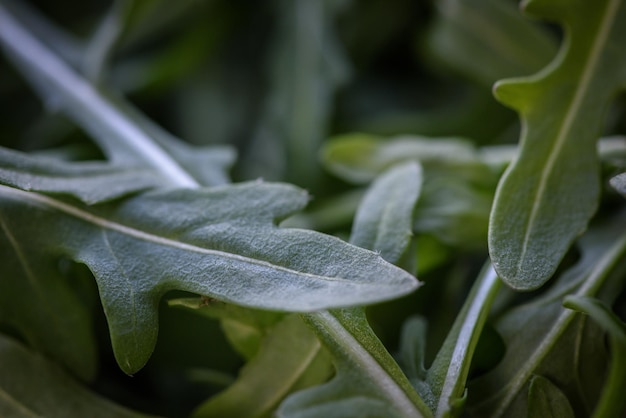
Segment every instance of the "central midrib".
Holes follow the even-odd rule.
[[[332,282],[345,282],[350,280],[339,277],[335,277],[323,276],[291,269],[265,261],[247,257],[232,253],[200,247],[190,244],[158,236],[117,223],[112,222],[87,212],[45,195],[32,192],[28,192],[1,185],[0,186],[0,194],[4,194],[15,195],[55,209],[69,215],[95,225],[101,228],[111,230],[141,240],[186,251],[227,258],[244,263],[256,265],[266,268],[283,272],[289,274],[307,277],[312,279],[321,280]],[[360,285],[365,285],[369,283],[366,282],[359,282]]]
[[[538,215],[547,185],[548,178],[553,170],[556,160],[562,149],[571,130],[577,115],[588,92],[592,77],[597,66],[603,46],[606,42],[616,14],[615,12],[622,0],[611,0],[606,9],[602,18],[600,26],[601,29],[593,43],[589,59],[580,78],[580,88],[578,88],[570,105],[567,110],[565,119],[550,153],[549,153],[547,162],[542,171],[536,195],[540,197],[534,200],[525,230],[525,234],[520,258],[519,258],[516,270],[517,276],[522,269],[522,265],[526,256],[531,235],[534,230],[533,226]]]

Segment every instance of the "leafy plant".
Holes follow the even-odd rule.
[[[53,5],[0,0],[0,43],[2,47],[0,177],[0,415],[14,417],[152,416],[235,417],[609,417],[624,416],[626,286],[626,147],[623,98],[626,6],[622,0],[587,2],[528,0],[519,11],[511,0],[450,0],[431,2],[308,0],[245,3],[222,1],[117,0],[90,6],[69,0]]]

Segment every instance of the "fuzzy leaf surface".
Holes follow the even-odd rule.
[[[361,203],[355,217],[350,242],[361,247],[370,249],[379,252],[384,259],[395,264],[405,251],[412,236],[413,216],[413,211],[420,193],[422,178],[421,179],[422,170],[417,162],[408,162],[390,169],[373,182]]]
[[[593,296],[613,277],[609,274],[620,263],[626,250],[626,236],[623,231],[624,211],[600,224],[596,225],[578,240],[581,256],[579,261],[560,275],[554,285],[542,295],[525,304],[514,307],[499,318],[496,326],[507,347],[504,357],[494,369],[472,381],[469,392],[472,416],[523,416],[528,383],[533,375],[550,376],[552,382],[560,387],[568,397],[574,409],[589,412],[594,401],[593,394],[602,383],[597,380],[603,375],[595,370],[585,376],[586,363],[606,357],[604,344],[595,344],[600,337],[598,333],[599,328],[578,319],[575,312],[562,308],[562,300],[566,295]],[[584,353],[585,363],[581,358],[577,353]]]
[[[333,418],[377,417],[400,418],[431,416],[430,411],[411,386],[406,377],[369,326],[363,309],[351,308],[308,314],[304,318],[333,356],[336,370],[336,376],[327,383],[294,394],[285,400],[278,411],[278,416],[288,418],[310,418],[322,416]]]
[[[534,15],[557,21],[565,29],[565,38],[561,51],[552,63],[534,76],[507,80],[497,83],[494,94],[503,103],[519,112],[523,127],[518,158],[509,167],[499,184],[490,219],[489,240],[490,255],[498,273],[507,284],[516,289],[534,289],[540,287],[552,276],[563,257],[574,241],[585,229],[598,204],[600,190],[599,163],[596,151],[596,143],[600,135],[605,112],[613,97],[626,84],[626,62],[621,48],[626,42],[626,28],[622,23],[626,17],[626,4],[621,0],[608,0],[572,3],[549,0],[532,0],[525,3],[526,11]]]
[[[20,244],[25,254],[38,254],[26,264],[44,265],[64,257],[86,264],[95,275],[109,324],[114,351],[119,364],[128,373],[136,372],[146,362],[155,344],[157,332],[156,308],[161,295],[172,289],[186,290],[244,306],[287,311],[308,311],[336,307],[371,303],[405,294],[417,288],[416,278],[386,262],[375,253],[348,244],[336,238],[311,231],[277,228],[274,222],[303,207],[309,199],[305,192],[289,185],[249,183],[230,187],[149,192],[118,203],[93,207],[5,186],[0,186],[1,216],[12,231],[12,241]]]

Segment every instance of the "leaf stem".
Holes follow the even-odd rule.
[[[0,4],[0,43],[15,65],[23,69],[24,76],[28,78],[35,89],[50,103],[65,109],[81,126],[95,137],[106,137],[108,141],[117,143],[102,144],[104,148],[111,148],[115,145],[122,146],[133,154],[141,156],[143,160],[163,173],[175,184],[182,187],[198,187],[198,182],[162,149],[143,131],[118,110],[113,103],[39,41]]]

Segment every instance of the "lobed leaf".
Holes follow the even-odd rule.
[[[25,254],[34,254],[42,267],[64,257],[86,264],[94,272],[109,325],[114,351],[121,367],[130,374],[143,366],[154,346],[157,332],[156,308],[161,295],[172,289],[186,290],[245,306],[286,311],[309,311],[334,307],[372,303],[405,294],[417,288],[417,282],[411,275],[387,263],[375,253],[348,244],[336,238],[311,231],[278,228],[272,223],[305,205],[308,199],[306,193],[291,186],[259,183],[250,183],[229,187],[151,192],[116,203],[93,207],[0,185],[1,215],[12,230],[12,240],[22,247]]]
[[[561,51],[554,61],[542,71],[531,77],[500,81],[495,88],[495,95],[504,104],[518,111],[523,124],[519,155],[508,168],[499,184],[491,214],[489,234],[489,249],[495,268],[504,281],[515,289],[528,290],[540,287],[553,275],[563,257],[574,241],[586,228],[589,220],[597,208],[600,193],[599,164],[596,152],[596,143],[601,133],[603,115],[610,101],[626,82],[626,62],[620,48],[626,41],[626,28],[621,23],[626,17],[626,6],[622,0],[568,3],[550,0],[532,0],[524,3],[527,12],[559,22],[565,30],[565,38]]]

